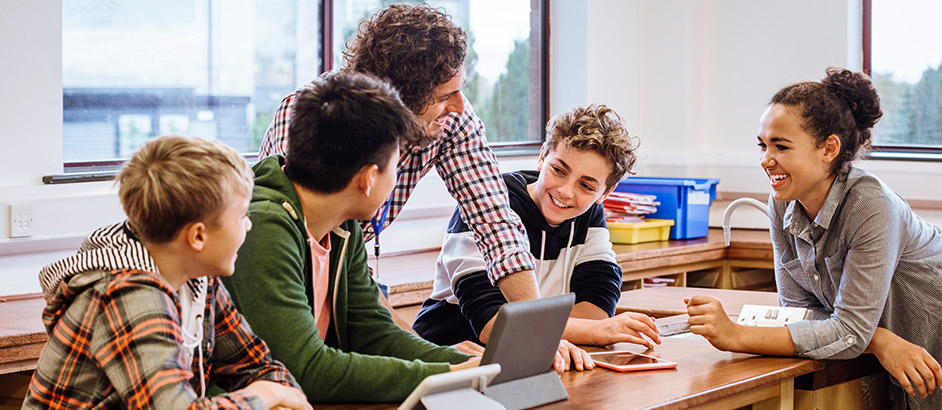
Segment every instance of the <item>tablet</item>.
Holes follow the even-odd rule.
[[[501,306],[497,315],[482,359],[481,364],[500,363],[501,371],[491,384],[499,384],[551,371],[557,350],[575,300],[573,292],[562,295],[526,301],[507,303]]]
[[[677,368],[677,363],[654,357],[641,354],[624,351],[616,352],[603,352],[589,353],[596,365],[610,369],[623,372],[645,370],[666,369]]]
[[[421,400],[424,396],[439,393],[461,389],[468,388],[478,391],[482,391],[485,387],[501,370],[499,363],[467,369],[432,375],[425,378],[410,394],[397,409],[400,410],[411,410],[424,407],[419,406]]]

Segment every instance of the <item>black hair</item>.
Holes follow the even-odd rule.
[[[836,135],[841,141],[840,151],[832,165],[831,174],[843,168],[856,158],[861,149],[870,147],[871,129],[882,116],[879,97],[869,77],[864,74],[837,67],[829,67],[826,71],[826,76],[821,82],[801,82],[784,87],[772,97],[770,104],[779,104],[798,109],[802,128],[814,138],[818,146],[822,145],[831,134]]]
[[[321,193],[334,193],[343,190],[362,167],[376,164],[384,172],[389,156],[396,147],[421,138],[421,132],[414,115],[403,104],[397,92],[387,83],[366,74],[344,71],[331,74],[316,83],[313,88],[302,91],[295,104],[289,131],[285,172],[290,180],[309,190]]]

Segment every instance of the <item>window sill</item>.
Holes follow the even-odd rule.
[[[942,162],[942,153],[912,152],[873,151],[863,156],[865,159],[872,160],[910,161],[927,162]]]

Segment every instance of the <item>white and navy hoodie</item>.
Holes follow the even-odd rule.
[[[615,259],[601,204],[594,204],[584,213],[557,226],[549,225],[527,191],[527,186],[538,179],[538,171],[518,171],[502,175],[508,189],[511,208],[521,218],[529,240],[530,252],[536,259],[535,273],[541,296],[546,297],[573,292],[576,296],[576,302],[590,302],[612,315],[621,292],[622,272]],[[486,263],[470,229],[457,208],[451,219],[437,263],[432,295],[424,304],[412,327],[425,339],[441,345],[450,345],[466,340],[478,341],[480,331],[506,301],[498,287],[490,281],[486,273]]]

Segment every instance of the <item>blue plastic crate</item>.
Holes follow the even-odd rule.
[[[683,239],[698,238],[707,236],[709,231],[709,217],[710,207],[716,196],[716,186],[720,181],[715,179],[670,178],[632,177],[620,182],[615,191],[654,195],[660,203],[657,212],[646,216],[647,218],[668,219],[673,219],[676,224],[670,229],[669,239]]]

